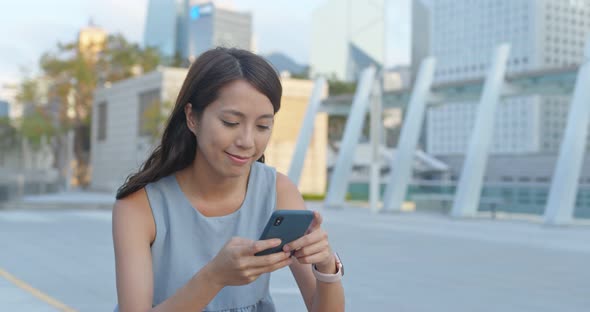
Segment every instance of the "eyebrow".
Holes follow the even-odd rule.
[[[225,109],[227,110],[222,110],[222,113],[226,113],[234,115],[242,118],[246,117],[245,114],[239,111],[231,109]],[[260,116],[256,119],[273,119],[275,115],[271,114],[265,114]]]

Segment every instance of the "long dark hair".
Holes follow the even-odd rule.
[[[187,167],[194,161],[197,146],[196,138],[187,126],[184,108],[186,104],[191,103],[193,111],[199,119],[206,107],[217,99],[219,89],[230,82],[241,79],[249,83],[268,98],[272,104],[275,113],[279,110],[282,91],[282,87],[277,73],[271,65],[260,56],[245,50],[230,48],[216,48],[205,52],[197,58],[190,68],[179,94],[174,108],[167,122],[161,141],[137,172],[128,176],[124,184],[118,189],[116,198],[121,199],[139,190],[148,184]],[[257,161],[264,162],[264,155]]]

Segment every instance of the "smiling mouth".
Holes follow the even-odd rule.
[[[231,156],[240,160],[246,160],[252,157],[250,156],[240,156],[226,152],[229,156]]]

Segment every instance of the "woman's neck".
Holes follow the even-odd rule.
[[[177,178],[185,193],[189,197],[203,201],[217,201],[225,199],[237,193],[244,194],[247,186],[248,178],[249,174],[244,176],[234,177],[225,177],[216,172],[212,167],[207,165],[203,159],[197,159],[188,167],[182,170],[177,173]]]

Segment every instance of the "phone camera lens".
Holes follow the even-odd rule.
[[[283,217],[278,217],[275,219],[274,226],[278,226],[282,223]]]

